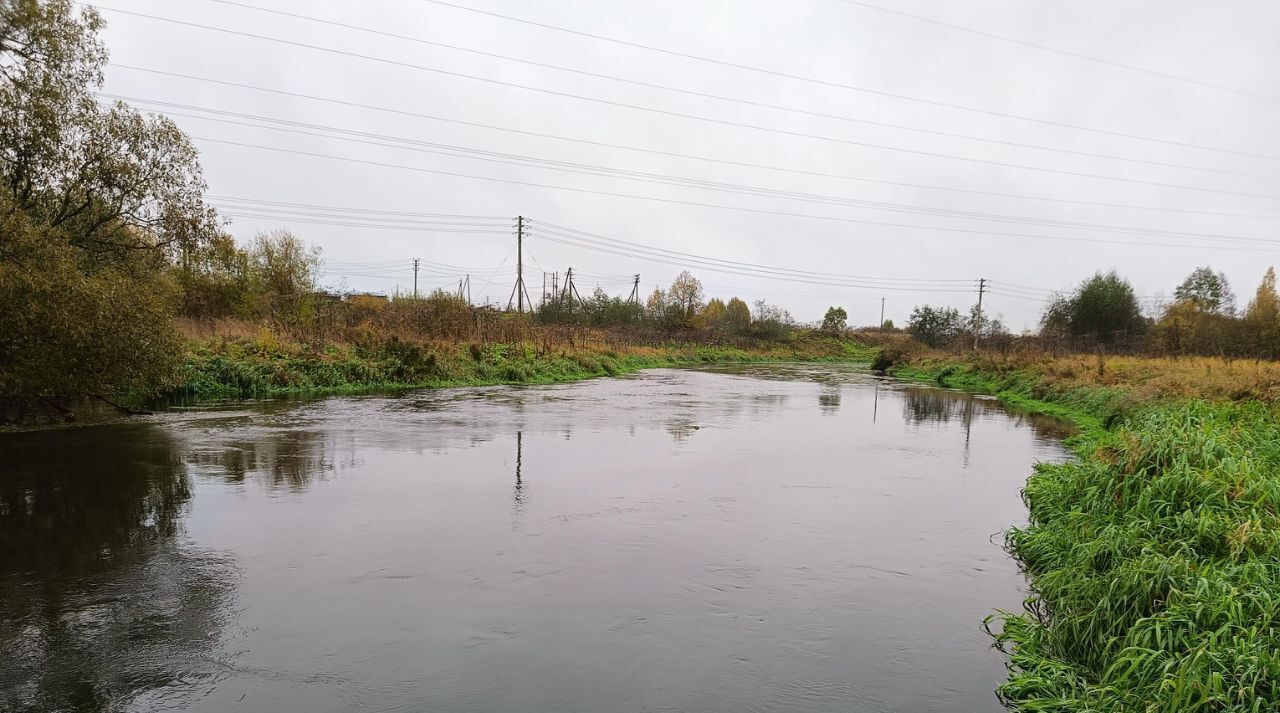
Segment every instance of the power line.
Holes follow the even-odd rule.
[[[333,212],[356,212],[370,214],[383,214],[399,216],[408,216],[428,218],[443,218],[491,222],[505,226],[510,220],[509,216],[493,215],[477,215],[395,211],[364,208],[357,208],[278,201],[272,201],[260,199],[213,194],[206,194],[207,199],[222,202],[247,203],[266,206],[274,206],[323,210]]]
[[[373,34],[552,70],[702,98],[859,124],[1013,147],[1162,167],[1279,180],[1279,176],[1212,167],[1198,166],[1012,141],[865,119],[686,89],[543,62],[442,42],[291,12],[255,6],[233,0],[205,0],[211,2]]]
[[[191,136],[196,140],[317,158],[424,173],[519,185],[680,205],[703,207],[751,213],[804,218],[816,220],[930,231],[950,232],[998,237],[1012,237],[1126,245],[1228,250],[1259,252],[1272,252],[1267,250],[1228,246],[1215,246],[1094,239],[1076,237],[1013,233],[967,229],[945,226],[925,226],[800,213],[656,197],[501,178],[357,159],[214,138]]]
[[[398,137],[257,116],[235,114],[263,121],[305,126],[335,133],[374,137],[377,141],[365,141],[271,126],[263,126],[232,121],[227,123],[324,138],[333,138],[384,147],[393,147],[379,141],[398,142],[410,150],[511,165],[530,166],[552,170],[669,185],[693,187],[732,193],[765,196],[812,203],[844,205],[875,210],[993,222],[1016,223],[1083,230],[1262,243],[1275,243],[1279,240],[1227,234],[1179,231],[989,213],[857,199],[695,179],[677,176],[612,168],[426,142]],[[204,120],[223,122],[223,119],[177,114]],[[231,113],[218,110],[207,110],[218,113]],[[440,147],[443,151],[422,147]],[[145,103],[168,104],[141,100]]]
[[[662,115],[831,143],[892,151],[925,157],[960,161],[1022,170],[1218,194],[1280,201],[1280,196],[1275,196],[1152,181],[1063,169],[1053,169],[1033,165],[976,158],[846,139],[679,112],[550,89],[411,63],[264,35],[113,8],[94,6],[100,9],[180,25],[240,36],[401,67],[472,80],[517,89]]]
[[[1278,161],[1280,157],[1190,143],[1031,117],[1022,115],[918,97],[799,75],[786,72],[659,47],[620,39],[466,6],[443,0],[420,0],[425,2],[550,30],[677,57],[814,84],[940,107],[1076,130],[1161,144]]]
[[[287,222],[361,228],[415,232],[449,233],[472,234],[488,234],[493,235],[504,234],[505,231],[473,229],[447,228],[437,228],[409,225],[393,225],[348,221],[328,220],[321,218],[297,217],[234,210],[232,211],[223,211],[222,215],[227,217],[266,220],[276,220],[282,222]]]
[[[894,282],[933,283],[973,283],[972,279],[893,278],[785,269],[762,264],[708,257],[686,252],[670,250],[605,236],[549,222],[530,220],[536,230],[544,226],[557,232],[575,234],[585,239],[614,243],[624,247],[653,252],[657,252],[676,257],[709,260],[744,269],[756,269],[780,273],[791,273],[811,277],[825,277],[856,280],[872,280]]]
[[[1106,59],[1073,51],[1058,48],[997,34],[873,4],[856,0],[839,0],[847,4],[907,18],[924,23],[956,30],[991,39],[1109,66],[1161,78],[1270,101],[1280,101],[1280,98],[1256,92],[1226,86],[1210,82]]]
[[[443,221],[439,222],[428,219],[386,217],[379,215],[368,216],[346,212],[340,213],[329,213],[323,209],[311,210],[276,208],[272,207],[222,203],[218,201],[210,201],[209,204],[231,213],[251,213],[285,217],[296,215],[300,217],[321,218],[332,218],[336,220],[357,220],[374,223],[397,225],[409,225],[425,228],[457,228],[480,232],[501,232],[507,226]]]
[[[562,237],[543,229],[534,231],[533,236],[540,239],[596,251],[681,267],[696,267],[697,269],[755,278],[840,288],[884,290],[930,293],[970,293],[972,289],[961,286],[887,286],[876,284],[863,284],[822,279],[790,276],[760,272],[753,272],[708,262],[704,263],[693,259],[678,259],[637,252],[630,252],[578,239]]]
[[[343,106],[416,118],[580,144],[739,167],[766,170],[831,179],[919,189],[1076,205],[1169,213],[1264,220],[1280,220],[1280,215],[1269,215],[1185,209],[1168,207],[1095,201],[999,192],[976,189],[885,180],[754,163],[598,141],[436,116],[427,114],[235,82],[115,63],[110,63],[112,67],[304,99]]]

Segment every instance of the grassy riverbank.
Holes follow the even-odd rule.
[[[622,374],[645,368],[717,363],[760,361],[870,361],[875,349],[857,341],[814,333],[797,333],[787,339],[746,346],[722,346],[673,342],[651,346],[621,345],[587,339],[560,345],[529,343],[428,343],[389,339],[370,344],[332,344],[319,348],[282,340],[266,331],[252,337],[219,337],[190,342],[179,382],[170,395],[196,399],[356,392],[385,389],[499,384],[533,384],[562,382]]]
[[[1042,712],[1129,711],[1180,713],[1191,711],[1270,711],[1280,709],[1280,432],[1276,418],[1280,371],[1274,364],[1203,359],[1185,360],[1068,358],[1009,361],[991,358],[963,359],[935,356],[915,358],[890,370],[899,376],[984,392],[1077,421],[1084,430],[1071,444],[1079,458],[1069,463],[1039,465],[1025,487],[1030,525],[1008,533],[1007,544],[1024,566],[1037,592],[1023,612],[992,617],[998,645],[1011,655],[1011,672],[998,694],[1013,710]]]

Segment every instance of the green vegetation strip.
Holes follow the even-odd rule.
[[[997,693],[1013,711],[1065,713],[1127,711],[1154,713],[1280,711],[1280,426],[1272,409],[1258,403],[1163,401],[1132,405],[1121,388],[1048,388],[1026,373],[982,371],[964,363],[900,366],[897,375],[996,394],[1012,402],[1072,419],[1084,429],[1070,444],[1079,457],[1067,463],[1037,465],[1024,490],[1030,524],[1009,531],[1006,544],[1027,571],[1035,590],[1022,613],[1001,612],[987,620],[998,646],[1010,655],[1010,676]]]
[[[760,349],[672,344],[667,346],[616,351],[564,348],[543,351],[531,344],[450,345],[437,347],[392,340],[371,348],[332,346],[318,352],[287,345],[246,340],[192,346],[182,370],[181,385],[169,392],[170,397],[198,399],[264,397],[298,394],[327,394],[382,390],[508,384],[547,384],[630,373],[641,369],[719,363],[775,361],[870,361],[874,349],[848,339],[808,338]]]

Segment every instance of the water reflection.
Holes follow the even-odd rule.
[[[624,378],[545,387],[442,390],[164,414],[143,425],[0,438],[0,598],[0,710],[263,710],[306,713],[353,710],[570,711],[873,710],[894,713],[993,712],[1002,663],[976,625],[993,607],[1015,608],[1023,597],[1018,570],[988,537],[1025,515],[1017,493],[1033,460],[1055,453],[1043,423],[968,395],[894,383],[838,366],[756,365],[705,371],[655,370]],[[883,399],[887,415],[873,429]]]
[[[523,519],[526,495],[522,475],[523,445],[523,430],[517,430],[516,439],[515,480],[513,498],[513,527],[518,529]]]
[[[915,425],[947,424],[953,421],[961,422],[965,427],[968,436],[975,418],[989,420],[1010,420],[1013,427],[1027,426],[1033,429],[1037,436],[1045,440],[1058,440],[1074,434],[1075,430],[1066,421],[1008,406],[991,397],[931,387],[908,386],[901,389],[903,394],[902,409],[904,420]]]
[[[318,429],[302,428],[279,428],[253,429],[247,434],[237,431],[235,437],[228,439],[223,434],[236,426],[201,429],[181,456],[196,474],[218,476],[235,483],[255,480],[268,489],[301,492],[314,481],[325,479],[340,469],[354,467],[359,464],[355,450],[349,442],[340,447],[334,435]]]
[[[146,693],[167,689],[173,702],[194,694],[214,680],[224,665],[213,654],[225,623],[236,571],[229,559],[191,547],[181,539],[181,522],[192,495],[191,484],[170,441],[148,427],[124,429],[84,429],[0,437],[0,589],[0,710],[113,710]]]
[[[818,397],[818,401],[820,409],[824,415],[833,415],[838,412],[841,402],[841,392],[843,387],[838,384],[824,384],[821,388]]]

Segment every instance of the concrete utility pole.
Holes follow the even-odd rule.
[[[980,278],[979,282],[977,308],[974,321],[974,350],[978,350],[980,332],[982,320],[982,302],[985,289],[986,278]]]
[[[523,215],[517,217],[517,254],[518,258],[517,265],[517,297],[518,311],[523,312],[524,301],[523,298],[524,287],[523,280],[523,266],[522,253],[523,231]]]
[[[880,318],[879,329],[883,329],[885,321],[884,317],[885,303],[885,297],[882,296],[881,303]]]
[[[414,283],[413,293],[415,300],[418,296],[418,281],[419,261],[418,257],[413,259]]]
[[[567,269],[563,296],[567,300],[568,306],[568,312],[571,316],[573,307],[573,295],[574,291],[573,282],[573,268],[571,267]]]
[[[524,219],[522,215],[517,217],[516,231],[517,239],[517,277],[516,282],[513,288],[512,296],[508,304],[508,309],[510,309],[511,303],[514,301],[519,312],[523,312],[524,305],[527,292],[523,278],[523,245]]]

